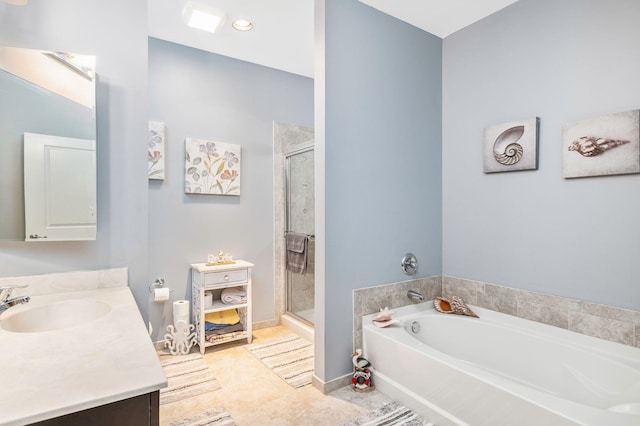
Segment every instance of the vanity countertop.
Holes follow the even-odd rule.
[[[111,308],[107,314],[97,319],[61,330],[26,333],[10,332],[0,328],[0,363],[2,374],[2,384],[0,388],[0,425],[23,425],[67,414],[156,391],[166,386],[167,381],[155,350],[129,287],[113,287],[84,291],[32,296],[32,302],[9,309],[27,308],[31,304],[43,304],[74,299],[90,299],[108,303]]]

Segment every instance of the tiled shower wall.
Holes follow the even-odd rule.
[[[362,316],[378,312],[380,308],[387,306],[391,309],[415,303],[407,298],[406,293],[409,289],[415,289],[424,295],[427,302],[438,296],[461,296],[466,303],[484,308],[566,329],[583,334],[632,346],[640,347],[640,311],[629,310],[573,299],[516,289],[475,281],[447,276],[436,276],[426,278],[354,290],[353,296],[354,306],[354,348],[362,348]]]
[[[285,154],[295,150],[302,145],[314,139],[314,129],[289,123],[273,122],[274,151],[274,246],[274,291],[276,296],[275,301],[275,318],[271,321],[265,321],[259,324],[260,328],[273,326],[280,323],[280,316],[285,312],[286,304],[286,270],[285,266],[286,252],[284,242],[286,221],[285,212]]]

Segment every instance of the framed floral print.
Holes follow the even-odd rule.
[[[196,194],[228,195],[239,196],[241,185],[241,149],[240,145],[230,143],[191,138],[187,138],[185,142],[185,193]]]

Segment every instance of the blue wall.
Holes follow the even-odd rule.
[[[442,273],[441,198],[441,100],[442,40],[354,0],[326,0],[324,22],[325,137],[325,228],[324,327],[325,361],[320,370],[328,381],[350,371],[353,314],[352,289],[409,279],[400,269],[400,260],[406,252],[413,252],[420,262],[418,278]]]
[[[130,283],[143,317],[147,316],[148,301],[147,238],[147,211],[146,144],[139,142],[147,140],[147,3],[143,1],[118,0],[107,2],[96,0],[50,0],[29,2],[26,6],[16,7],[0,2],[0,45],[91,54],[96,55],[98,80],[97,101],[98,234],[95,242],[0,242],[0,277],[116,267],[128,267]]]
[[[640,306],[640,227],[637,222],[640,209],[640,175],[562,179],[561,129],[562,123],[640,108],[640,74],[640,2],[633,0],[604,1],[600,0],[521,0],[513,5],[444,39],[443,72],[443,233],[444,274],[639,310]],[[535,116],[540,117],[539,171],[482,174],[482,137],[483,127]]]
[[[173,290],[172,300],[191,299],[189,264],[206,261],[207,254],[221,250],[256,264],[253,272],[253,322],[271,320],[275,317],[273,233],[274,214],[273,197],[273,121],[313,126],[313,80],[308,78],[156,39],[149,38],[149,116],[151,120],[164,122],[166,127],[166,176],[164,181],[150,181],[149,200],[149,268],[151,280],[162,276]],[[184,141],[189,137],[240,144],[242,151],[242,184],[240,197],[184,194]],[[171,302],[153,303],[150,308],[155,340],[161,340],[166,324],[172,323]]]

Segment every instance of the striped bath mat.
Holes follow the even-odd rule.
[[[204,393],[220,389],[220,385],[210,372],[206,363],[200,354],[190,354],[185,356],[180,356],[169,359],[162,362],[163,369],[168,380],[168,387],[160,390],[160,403],[161,405],[177,401]]]
[[[269,339],[258,343],[245,346],[246,349],[288,384],[294,388],[296,388],[310,384],[312,378],[314,359],[312,343],[305,340],[294,334],[290,334],[285,336]]]
[[[386,404],[377,410],[369,412],[342,425],[343,426],[430,426],[435,426],[410,410],[397,402],[393,402]]]
[[[177,421],[172,422],[165,426],[235,426],[236,424],[224,408],[217,408],[215,409],[209,410],[200,414]]]

